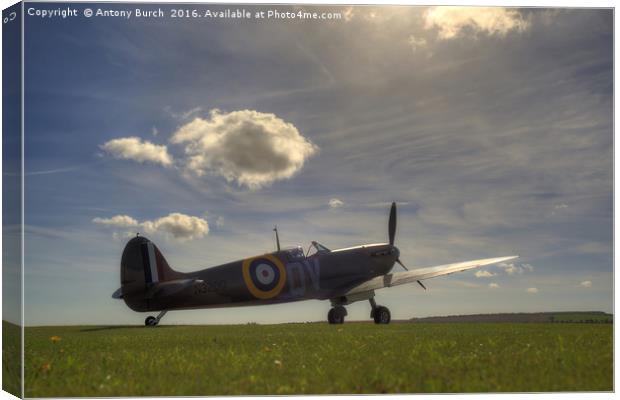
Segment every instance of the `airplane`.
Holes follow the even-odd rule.
[[[342,324],[347,314],[345,306],[360,301],[369,301],[371,308],[370,317],[377,324],[388,324],[392,318],[389,309],[375,303],[375,290],[416,282],[426,290],[423,280],[514,259],[519,256],[508,256],[476,260],[410,270],[401,262],[399,249],[394,245],[397,219],[396,203],[392,202],[390,210],[388,228],[389,243],[368,244],[332,250],[315,241],[311,241],[311,246],[306,254],[301,246],[281,249],[277,228],[274,228],[277,247],[276,251],[188,273],[173,270],[155,244],[145,237],[138,234],[127,243],[121,256],[121,287],[111,296],[116,299],[123,299],[128,307],[137,312],[160,312],[157,316],[147,316],[145,326],[156,326],[167,312],[174,310],[264,305],[315,299],[331,301],[331,307],[326,318],[330,324]],[[396,263],[406,270],[402,272],[391,272]]]

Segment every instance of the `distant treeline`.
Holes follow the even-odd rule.
[[[526,322],[539,323],[613,323],[613,315],[597,311],[592,312],[550,312],[528,313],[508,313],[486,314],[438,316],[419,318],[412,318],[410,322],[418,323],[423,322],[490,322],[509,322],[513,323],[518,322],[522,323]]]

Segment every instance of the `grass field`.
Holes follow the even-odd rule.
[[[545,391],[612,391],[612,325],[599,324],[520,324],[508,323],[486,324],[412,324],[406,323],[379,326],[369,323],[352,323],[336,326],[320,323],[307,324],[215,326],[104,327],[52,327],[26,328],[25,373],[27,397],[170,395],[377,393]]]
[[[19,326],[3,321],[2,328],[2,389],[16,396],[21,397],[21,392],[21,330]]]

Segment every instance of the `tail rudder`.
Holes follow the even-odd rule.
[[[183,274],[172,269],[169,265],[161,252],[154,243],[145,237],[141,236],[137,236],[129,241],[126,245],[121,258],[121,296],[129,307],[136,311],[145,311],[149,309],[148,299],[145,298],[146,291],[153,285],[158,283],[182,278]]]

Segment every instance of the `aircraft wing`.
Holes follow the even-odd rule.
[[[489,258],[443,265],[387,274],[382,276],[376,277],[360,284],[350,289],[345,295],[349,295],[389,287],[415,282],[439,276],[446,275],[471,269],[487,265],[493,264],[518,258],[518,256],[507,256],[505,257]]]

